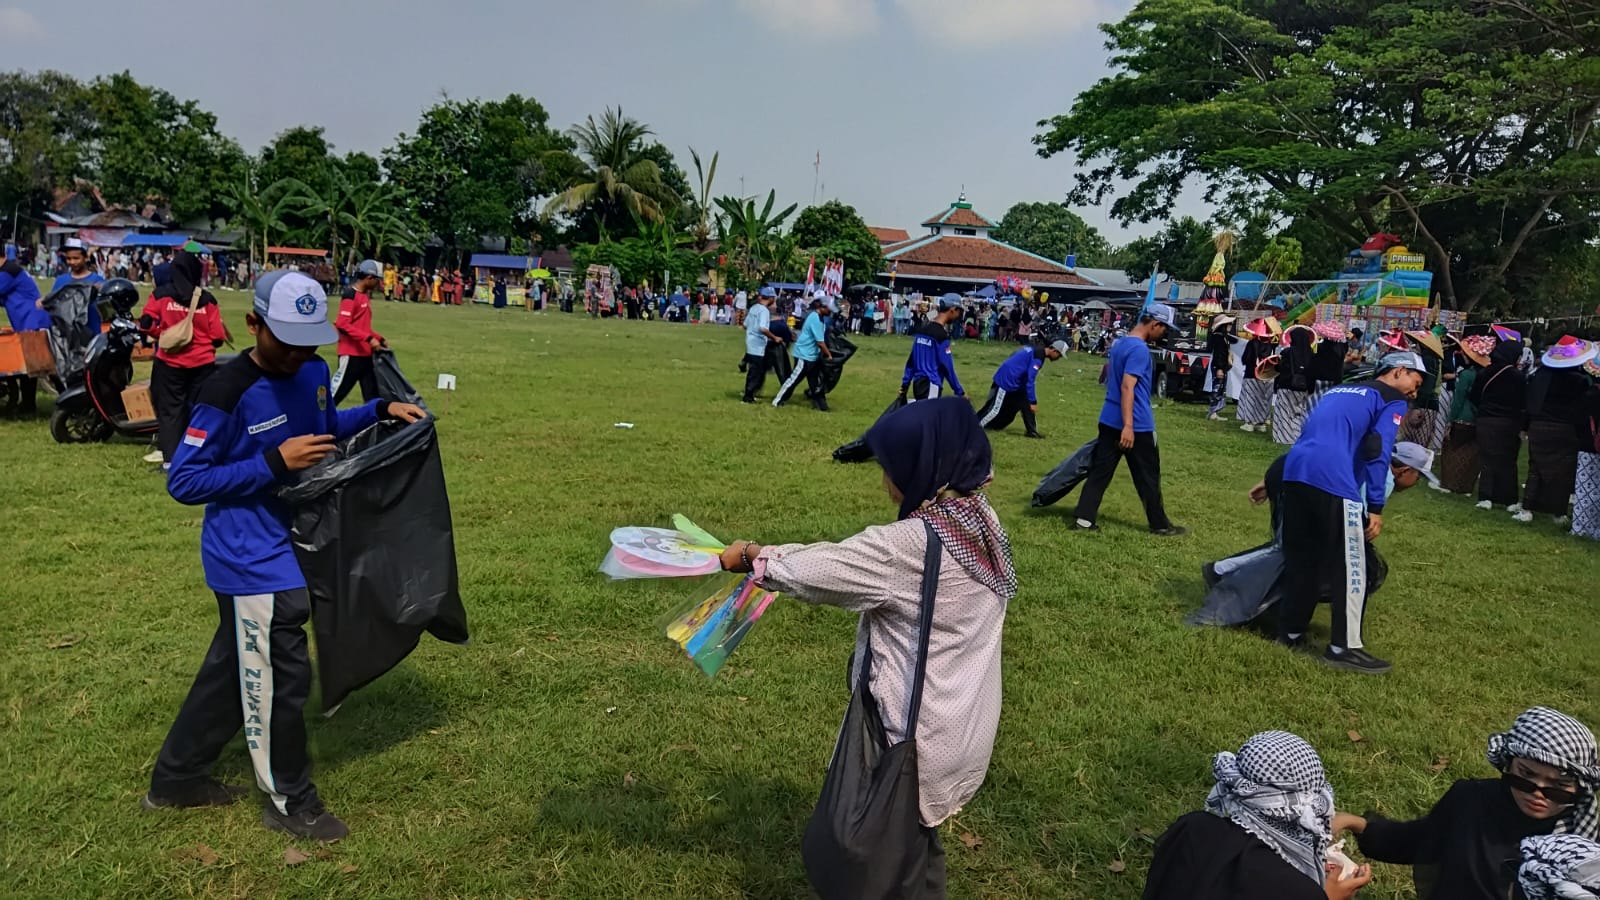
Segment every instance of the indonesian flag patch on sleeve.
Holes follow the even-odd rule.
[[[1397,428],[1402,424],[1403,418],[1401,414],[1393,414],[1393,423]],[[203,432],[202,435],[203,438]]]
[[[191,426],[187,428],[183,441],[185,444],[197,447],[202,447],[208,435],[208,432]]]

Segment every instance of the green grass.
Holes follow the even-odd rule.
[[[808,895],[797,848],[847,699],[844,672],[855,622],[839,610],[780,603],[714,681],[683,660],[651,623],[689,591],[683,582],[609,582],[595,572],[614,525],[662,523],[679,510],[725,539],[835,540],[894,517],[875,468],[834,465],[828,452],[872,422],[897,386],[905,339],[865,339],[826,414],[737,403],[742,333],[732,329],[377,303],[374,317],[439,417],[473,644],[462,649],[427,639],[408,662],[309,727],[318,787],[354,832],[327,857],[286,867],[283,837],[262,830],[254,802],[219,811],[143,814],[136,805],[161,742],[216,624],[196,555],[201,511],[172,503],[132,442],[59,447],[41,421],[0,424],[5,545],[0,630],[0,895],[17,897],[180,896],[784,898]],[[1320,749],[1343,807],[1418,815],[1456,778],[1488,776],[1482,742],[1528,705],[1547,703],[1600,726],[1596,548],[1544,524],[1524,527],[1425,489],[1395,498],[1381,540],[1391,577],[1368,611],[1368,646],[1397,665],[1381,679],[1333,672],[1247,633],[1189,629],[1181,619],[1200,599],[1199,563],[1260,542],[1267,517],[1243,498],[1277,450],[1262,436],[1204,421],[1202,407],[1165,404],[1158,411],[1168,509],[1192,534],[1172,541],[1148,537],[1127,475],[1112,483],[1098,536],[1068,533],[1066,505],[1034,512],[1027,501],[1040,475],[1093,434],[1099,360],[1076,355],[1046,368],[1040,382],[1042,443],[998,434],[993,502],[1012,537],[1023,591],[1008,610],[1001,731],[986,785],[946,830],[953,897],[1135,898],[1157,833],[1204,800],[1212,754],[1270,727],[1294,730]],[[955,351],[968,385],[984,388],[1004,349],[963,343]],[[1371,896],[1409,897],[1409,872],[1380,866]],[[249,782],[248,762],[237,739],[217,766],[221,776]],[[429,389],[440,371],[458,375],[460,390],[446,400]],[[242,298],[226,295],[226,316],[241,334]],[[216,861],[192,858],[203,843]]]

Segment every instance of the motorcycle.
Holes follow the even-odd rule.
[[[90,336],[80,365],[57,365],[61,383],[50,422],[51,435],[59,443],[86,443],[106,440],[114,434],[129,436],[152,435],[159,425],[155,418],[130,420],[121,394],[133,381],[132,353],[135,347],[148,344],[148,337],[141,332],[132,315],[139,298],[137,289],[124,279],[112,279],[99,288],[98,296],[89,298],[110,305],[110,330]]]

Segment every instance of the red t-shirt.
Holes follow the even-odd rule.
[[[337,352],[339,356],[370,356],[373,352],[369,340],[374,337],[382,338],[372,329],[370,300],[367,294],[357,291],[352,298],[342,300],[335,325],[339,333]]]
[[[196,368],[214,363],[216,354],[216,344],[224,339],[226,333],[221,319],[219,306],[209,293],[203,293],[200,302],[194,313],[192,340],[181,349],[170,351],[157,347],[156,358],[169,366],[180,368]],[[181,321],[187,314],[187,305],[174,297],[165,297],[152,294],[142,312],[141,321],[147,334],[158,341],[163,331]]]

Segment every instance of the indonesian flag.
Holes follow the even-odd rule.
[[[815,261],[813,256],[808,263],[808,269],[805,284],[805,291],[808,296],[815,290]]]

